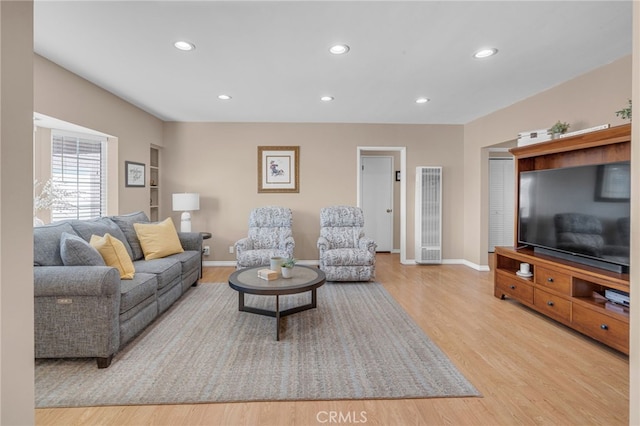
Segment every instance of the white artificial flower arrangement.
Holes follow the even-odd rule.
[[[73,193],[60,187],[54,179],[50,178],[43,185],[37,180],[34,181],[34,192],[38,192],[38,188],[42,185],[42,188],[38,194],[34,198],[34,214],[41,210],[49,210],[53,209],[62,210],[70,210],[73,206],[65,200]]]

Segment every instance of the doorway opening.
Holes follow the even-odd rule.
[[[402,264],[407,264],[406,253],[406,190],[407,188],[405,176],[406,166],[406,147],[390,146],[361,146],[357,148],[357,180],[356,184],[357,192],[357,203],[358,207],[363,208],[363,177],[362,173],[363,157],[386,156],[399,157],[399,161],[394,161],[394,166],[395,170],[393,170],[394,184],[399,185],[399,191],[394,191],[394,207],[391,209],[398,213],[393,215],[393,227],[399,232],[394,232],[395,236],[399,234],[399,242],[397,246],[393,243],[391,252],[400,252],[400,260]],[[399,181],[394,182],[397,174]]]

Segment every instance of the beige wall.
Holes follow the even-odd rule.
[[[32,68],[33,54],[33,5],[32,1],[14,2],[1,1],[0,9],[0,330],[0,424],[5,425],[33,424],[34,420],[33,310],[34,298],[32,260],[33,247],[32,228],[32,139],[33,83]]]
[[[431,125],[297,124],[165,123],[163,156],[164,160],[162,184],[163,199],[169,200],[172,192],[199,192],[201,196],[201,210],[193,214],[193,229],[211,231],[215,236],[210,242],[213,254],[206,260],[231,261],[236,256],[228,253],[228,247],[238,239],[246,236],[248,215],[253,206],[282,205],[290,207],[294,213],[293,233],[296,243],[295,256],[304,260],[317,260],[316,240],[319,234],[319,211],[321,207],[336,204],[357,205],[357,146],[403,146],[407,148],[407,257],[413,259],[413,211],[415,167],[422,165],[440,165],[444,167],[444,189],[443,258],[461,258],[463,253],[462,214],[462,165],[459,159],[462,155],[462,126]],[[300,193],[266,194],[257,192],[257,146],[285,146],[300,146]],[[177,224],[180,215],[174,212],[173,217]]]
[[[151,144],[162,146],[162,121],[112,94],[85,80],[38,55],[34,55],[34,110],[39,113],[117,137],[117,147],[110,151],[117,153],[119,174],[118,181],[118,208],[121,213],[143,210],[149,215],[149,188],[126,188],[124,182],[124,161],[133,161],[149,165],[149,148]]]
[[[483,117],[465,125],[464,148],[464,224],[465,244],[463,257],[470,262],[486,265],[488,257],[488,153],[484,148],[517,138],[517,134],[524,131],[547,128],[559,120],[570,123],[570,132],[603,124],[619,125],[625,123],[614,113],[627,105],[627,101],[631,96],[631,56],[628,56],[508,107]]]

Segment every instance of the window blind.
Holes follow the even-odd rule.
[[[83,136],[77,136],[60,133],[52,133],[52,176],[58,188],[64,192],[65,205],[52,207],[52,221],[71,219],[88,219],[101,216],[106,213],[106,140],[89,135]]]

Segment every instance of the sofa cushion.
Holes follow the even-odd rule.
[[[177,279],[180,279],[182,271],[180,262],[176,259],[164,258],[163,259],[141,260],[134,262],[136,273],[151,273],[157,275],[158,285],[159,290],[172,283]]]
[[[151,297],[155,297],[157,290],[157,283],[156,276],[151,274],[138,273],[133,279],[121,281],[121,291],[120,314],[127,314],[128,319],[133,316],[138,308],[146,306],[146,303],[141,303]]]
[[[167,257],[166,259],[171,260],[178,260],[181,265],[181,272],[183,277],[185,277],[191,272],[199,269],[201,265],[201,261],[200,252],[196,251],[183,251],[185,252],[175,254]]]
[[[123,232],[115,222],[105,216],[100,218],[85,220],[73,220],[69,222],[78,235],[88,242],[91,240],[91,236],[94,235],[103,236],[108,233],[119,240],[123,242],[128,253],[133,259],[133,252]]]
[[[180,253],[184,251],[180,242],[178,235],[170,217],[161,222],[152,224],[134,223],[133,225],[141,245],[144,255],[145,260],[159,259],[175,253]]]
[[[111,218],[120,228],[124,234],[132,252],[132,260],[138,260],[143,258],[143,252],[135,230],[133,226],[134,223],[148,223],[149,221],[147,216],[143,211],[138,212],[125,215],[113,216]]]
[[[339,248],[340,249],[325,250],[323,257],[323,261],[325,265],[332,266],[370,266],[375,264],[375,257],[370,251],[363,249]]]
[[[105,266],[105,263],[100,253],[86,241],[80,237],[76,235],[65,232],[61,234],[60,247],[60,253],[64,266]]]
[[[121,279],[129,280],[134,278],[135,269],[123,243],[119,240],[107,233],[102,237],[95,235],[91,236],[90,245],[97,249],[105,261],[106,265],[117,268],[119,271]]]
[[[33,228],[34,238],[34,266],[63,266],[64,264],[60,255],[60,243],[61,235],[66,232],[73,235],[77,235],[70,224],[67,222],[57,222],[52,224]]]

